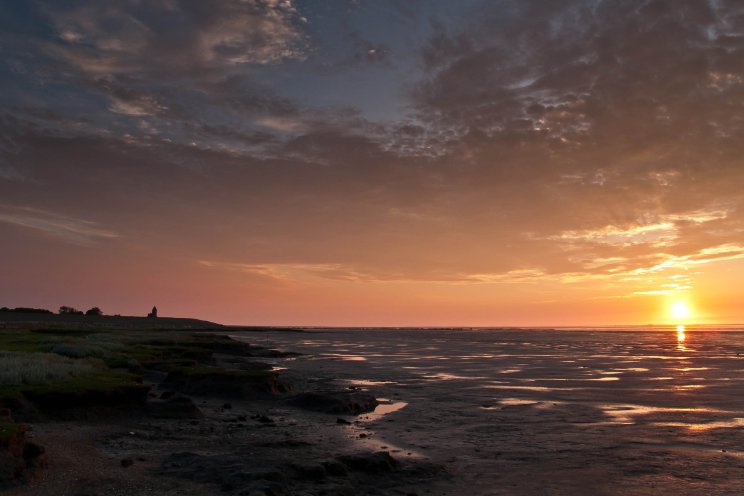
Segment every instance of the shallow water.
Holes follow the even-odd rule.
[[[287,366],[304,374],[334,375],[341,383],[357,385],[404,406],[370,420],[378,446],[381,440],[447,465],[454,474],[452,490],[475,490],[477,494],[656,494],[668,491],[683,494],[740,494],[744,470],[744,331],[733,329],[642,329],[562,330],[313,330],[304,334],[271,332],[264,337],[277,347],[308,354]]]

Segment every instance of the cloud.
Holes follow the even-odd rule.
[[[430,274],[418,277],[404,274],[385,274],[373,269],[360,269],[347,264],[327,263],[270,263],[256,264],[208,261],[201,260],[199,264],[206,267],[240,272],[284,282],[303,282],[324,280],[331,281],[374,283],[427,284],[439,284],[454,285],[518,283],[536,282],[546,278],[546,274],[538,269],[518,269],[509,271],[505,273],[475,273],[471,274],[461,273],[448,273]]]
[[[197,76],[203,71],[224,71],[243,64],[266,64],[301,56],[302,35],[301,28],[303,20],[290,1],[254,0],[218,0],[207,3],[176,0],[157,0],[145,2],[126,0],[114,4],[91,1],[78,2],[72,6],[61,7],[55,4],[43,4],[42,10],[51,22],[60,42],[48,44],[47,49],[52,56],[68,63],[89,77],[102,78],[125,75],[137,78],[177,78],[185,75]]]
[[[89,244],[96,241],[118,238],[119,234],[99,227],[95,222],[66,216],[30,207],[10,206],[0,206],[0,221],[11,224],[28,228],[58,237],[75,244]]]
[[[77,2],[64,9],[54,4],[40,4],[55,38],[27,43],[35,62],[26,67],[28,88],[0,132],[1,176],[15,171],[27,180],[3,191],[12,203],[37,206],[47,214],[23,212],[39,227],[55,208],[77,212],[98,206],[112,232],[136,232],[165,252],[185,250],[184,259],[242,261],[238,263],[209,262],[211,267],[277,280],[439,282],[449,284],[500,284],[548,281],[563,285],[593,282],[622,286],[625,294],[664,286],[680,270],[738,254],[709,251],[736,244],[744,235],[744,170],[741,166],[743,79],[744,26],[733,2],[484,1],[477,15],[457,23],[442,18],[432,29],[418,12],[405,43],[370,32],[332,55],[339,61],[351,53],[363,56],[374,90],[389,61],[406,78],[399,89],[409,114],[389,122],[372,122],[360,108],[334,106],[316,99],[302,69],[307,30],[320,19],[304,19],[292,2],[242,2]],[[313,77],[343,96],[349,83],[330,71]],[[339,25],[323,19],[331,42],[345,38],[329,28]],[[280,94],[274,81],[293,87],[295,97]],[[100,229],[93,225],[56,218],[57,223]],[[407,66],[399,50],[419,57]],[[676,289],[695,284],[690,275]],[[35,80],[45,71],[58,77]]]
[[[331,263],[269,263],[257,264],[226,262],[199,261],[200,265],[207,267],[241,272],[251,275],[274,280],[280,282],[290,281],[299,282],[310,280],[356,281],[372,279],[371,277],[356,271],[350,267],[343,264]]]
[[[652,223],[644,223],[627,227],[623,227],[616,225],[608,225],[598,229],[564,231],[558,235],[549,238],[554,240],[560,241],[596,243],[620,246],[627,246],[639,244],[649,244],[655,247],[659,247],[672,245],[678,239],[680,226],[687,224],[695,225],[718,220],[724,219],[729,215],[726,210],[703,210],[685,213],[661,215]]]

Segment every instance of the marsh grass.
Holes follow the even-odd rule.
[[[37,385],[63,381],[94,372],[96,368],[94,364],[89,361],[73,359],[50,353],[24,353],[0,351],[0,387],[7,386]]]
[[[21,427],[19,425],[12,422],[4,421],[0,421],[0,446],[6,445],[12,439],[21,431]]]

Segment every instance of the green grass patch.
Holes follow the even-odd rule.
[[[77,406],[100,405],[105,407],[109,403],[115,403],[143,401],[149,386],[143,385],[139,376],[129,373],[110,369],[101,360],[89,359],[74,359],[51,353],[28,353],[0,351],[0,403],[12,409],[27,400],[44,410],[52,412],[59,409]]]
[[[123,388],[136,387],[141,387],[140,378],[136,375],[123,372],[104,369],[96,372],[84,375],[67,380],[44,384],[38,384],[20,388],[24,394],[33,394],[33,395],[54,393],[75,394],[81,394],[91,392],[103,392],[112,391]]]
[[[8,442],[20,433],[22,427],[15,423],[11,422],[4,421],[0,421],[0,445],[9,443]]]
[[[52,328],[38,328],[30,330],[32,333],[39,334],[51,335],[64,336],[86,336],[94,333],[94,330],[74,329]]]
[[[95,365],[89,361],[77,360],[68,358],[54,354],[33,352],[29,353],[0,351],[0,387],[45,384],[68,380],[80,375],[92,373],[95,369]]]

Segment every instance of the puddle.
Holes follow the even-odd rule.
[[[334,354],[323,354],[322,356],[325,358],[334,358],[346,361],[364,361],[368,360],[365,357],[357,355]]]
[[[443,373],[432,374],[424,375],[423,377],[428,379],[451,380],[468,380],[468,379],[472,380],[485,379],[484,377],[474,377]]]
[[[521,405],[533,405],[539,403],[539,402],[533,400],[529,400],[517,398],[505,398],[499,400],[499,404],[504,406]]]
[[[684,427],[692,431],[703,431],[720,428],[740,428],[744,426],[744,418],[736,418],[726,421],[722,421],[700,422],[696,423],[688,422],[655,422],[651,425],[679,427]]]
[[[344,381],[354,386],[373,386],[391,384],[398,384],[394,381],[379,381],[359,379],[353,379]]]
[[[612,418],[611,423],[620,424],[635,424],[639,420],[638,417],[661,413],[689,413],[706,414],[719,413],[723,412],[722,410],[703,408],[669,408],[627,404],[610,404],[606,405],[596,405],[607,415]],[[692,423],[688,425],[700,425]],[[654,423],[656,426],[660,423]]]
[[[382,417],[389,414],[400,410],[407,406],[409,402],[395,401],[385,398],[377,398],[379,403],[373,411],[359,416],[357,420],[364,423],[378,420]]]
[[[377,398],[380,403],[373,412],[370,413],[366,416],[375,417],[370,419],[371,420],[396,411],[400,410],[408,405],[408,402],[397,401],[393,401],[386,398]]]

